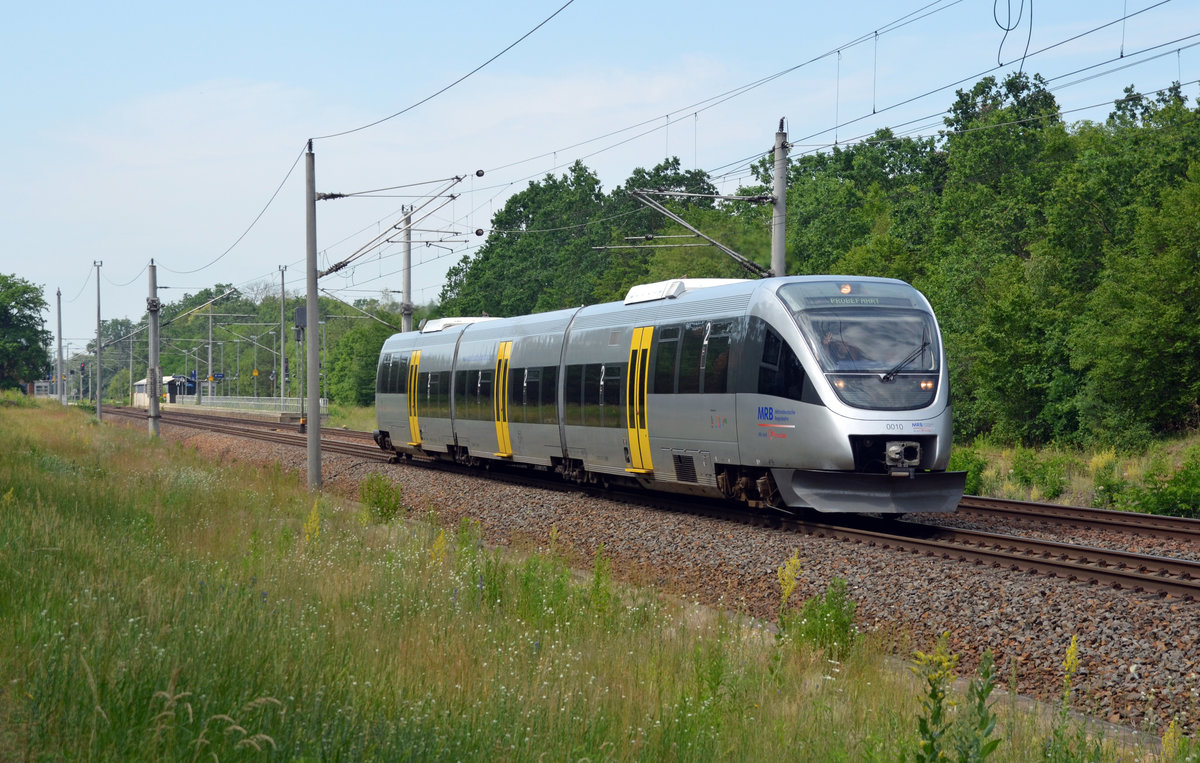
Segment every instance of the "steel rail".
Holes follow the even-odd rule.
[[[1004,515],[1030,521],[1045,520],[1066,521],[1089,527],[1110,527],[1158,537],[1189,538],[1200,540],[1200,520],[1196,519],[1074,506],[972,496],[964,496],[958,507],[958,512],[964,514],[978,514],[990,516]]]
[[[785,526],[810,534],[833,537],[847,541],[920,553],[931,556],[1061,577],[1069,580],[1191,600],[1200,599],[1200,563],[1031,539],[900,522],[903,531],[892,533],[789,519]]]
[[[241,420],[203,414],[168,413],[161,416],[163,423],[298,447],[307,447],[307,437],[304,433],[281,430],[279,423],[254,420]],[[322,449],[331,452],[381,462],[391,462],[393,457],[376,446],[373,442],[369,445],[346,441],[336,437],[345,435],[348,430],[322,428]],[[113,408],[109,412],[115,415],[130,418],[146,418],[139,409]]]

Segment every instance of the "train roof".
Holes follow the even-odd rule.
[[[480,316],[476,317],[448,317],[422,321],[419,327],[420,333],[435,333],[455,326],[466,325],[479,322],[499,320],[499,318],[488,316]]]
[[[708,278],[684,279],[673,279],[652,283],[636,285],[629,289],[624,300],[625,305],[636,304],[655,300],[676,298],[687,292],[699,289],[738,283],[745,283],[749,279],[728,279]]]
[[[464,330],[473,325],[491,321],[505,321],[505,331],[515,324],[531,327],[534,323],[556,324],[569,322],[572,316],[578,315],[578,327],[608,325],[618,313],[626,316],[622,320],[690,319],[712,314],[735,313],[745,309],[756,290],[765,288],[771,291],[787,283],[811,283],[837,281],[907,284],[897,279],[833,274],[819,274],[762,279],[681,278],[637,285],[629,289],[623,301],[605,303],[508,318],[488,316],[461,316],[429,319],[422,323],[418,331],[406,335],[438,333],[456,328]],[[392,338],[397,339],[406,334],[395,334]],[[477,328],[470,332],[475,337]]]

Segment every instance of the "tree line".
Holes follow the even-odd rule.
[[[984,433],[1024,443],[1133,445],[1200,426],[1200,115],[1178,85],[1148,97],[1127,87],[1104,122],[1064,123],[1056,100],[1040,76],[1016,73],[1001,81],[987,76],[969,90],[958,90],[938,137],[903,137],[883,128],[861,143],[791,158],[788,170],[786,253],[788,274],[831,273],[894,277],[909,281],[929,297],[941,322],[951,370],[956,433],[967,437]],[[626,192],[635,187],[715,194],[710,178],[672,158],[604,194],[595,173],[578,162],[561,176],[547,175],[513,196],[495,216],[487,243],[452,269],[436,309],[441,314],[514,315],[618,299],[631,284],[675,277],[743,277],[746,273],[714,248],[600,248],[679,241],[645,237],[684,233],[677,226],[638,205]],[[681,196],[671,206],[693,225],[764,266],[769,264],[769,207]],[[739,189],[738,196],[771,193],[770,159],[755,164],[755,184]]]
[[[1016,73],[1001,81],[987,76],[968,90],[958,90],[937,137],[905,137],[884,128],[860,143],[790,158],[788,170],[786,253],[788,274],[828,273],[897,277],[927,294],[940,320],[951,370],[956,433],[967,437],[987,433],[1012,442],[1130,446],[1200,427],[1200,114],[1178,85],[1147,97],[1127,87],[1104,122],[1066,123],[1041,76]],[[704,233],[765,266],[769,263],[770,207],[742,201],[716,201],[712,178],[671,158],[648,170],[636,168],[624,183],[605,193],[595,173],[579,161],[561,175],[549,174],[510,197],[494,217],[486,244],[451,267],[437,303],[420,308],[420,315],[510,316],[620,299],[633,284],[679,277],[747,277],[737,264],[712,247],[689,247],[680,227],[636,202],[627,191],[646,188],[690,193],[666,203]],[[399,306],[385,294],[349,305],[321,298],[325,392],[337,403],[370,404],[379,347],[400,322]],[[49,334],[26,314],[46,310],[32,285],[8,276],[0,277],[5,310],[0,382],[42,377]],[[208,340],[205,313],[176,318],[231,289],[220,285],[163,306],[164,373],[187,372],[189,349]],[[279,296],[267,287],[219,299],[217,310],[263,326],[241,332],[258,338],[261,395],[269,326],[279,332]],[[122,338],[137,328],[127,321],[104,321],[106,378],[115,380],[126,366]],[[754,180],[736,195],[770,194],[771,161],[766,157],[751,168]],[[252,344],[243,343],[240,362],[232,373],[246,391]],[[304,300],[295,294],[284,306],[290,333],[292,310]],[[297,346],[289,335],[290,363],[298,363]]]
[[[160,364],[163,374],[205,379],[212,370],[215,396],[298,397],[305,359],[304,350],[295,333],[295,309],[306,305],[304,294],[284,294],[281,317],[280,294],[265,283],[241,291],[228,284],[218,284],[174,301],[163,300],[160,311]],[[361,298],[349,304],[320,297],[321,333],[311,340],[318,342],[323,392],[331,401],[353,405],[373,404],[376,366],[381,345],[401,325],[402,307],[383,289],[379,297]],[[41,315],[49,308],[40,287],[14,275],[0,275],[0,389],[53,377],[56,353],[51,332],[43,328]],[[131,381],[145,378],[148,360],[147,315],[137,323],[125,318],[101,321],[102,399],[116,403],[129,402]],[[96,344],[94,338],[64,357],[64,384],[71,398],[95,399],[93,385]],[[287,359],[286,387],[281,390],[281,356]],[[418,321],[427,314],[429,307],[421,307],[413,317]],[[212,319],[212,359],[210,367],[210,314]]]

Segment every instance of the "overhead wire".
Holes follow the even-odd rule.
[[[313,140],[333,138],[361,131],[395,118],[435,98],[479,71],[523,41],[572,4],[575,0],[569,0],[552,14],[511,44],[470,72],[429,96],[389,116],[350,130],[319,136]],[[848,48],[875,37],[881,29],[885,32],[897,29],[962,2],[962,0],[953,0],[947,4],[944,0],[935,0],[886,24],[870,35],[863,35],[842,45],[838,49]],[[694,114],[720,104],[732,98],[752,90],[830,54],[826,53],[819,56],[758,80],[698,102],[693,106],[698,107]],[[291,175],[304,153],[302,148],[283,179],[267,203],[242,234],[220,255],[205,265],[192,270],[174,270],[164,265],[166,271],[181,274],[192,274],[211,267],[230,253],[249,233],[269,208]],[[575,159],[578,161],[617,147],[662,128],[657,127]],[[657,117],[638,124],[633,127],[611,132],[603,136],[579,143],[572,147],[589,143],[657,121]],[[534,175],[491,188],[498,188],[500,193],[514,183],[540,175]],[[532,158],[508,164],[495,169],[502,169],[533,160]],[[693,107],[687,107],[672,113],[685,112]],[[558,170],[562,165],[558,165],[551,169]],[[369,191],[354,195],[366,195]],[[478,190],[492,190],[486,187]]]
[[[308,144],[301,150],[275,191],[264,206],[238,238],[216,258],[198,268],[191,270],[174,270],[164,265],[159,265],[166,271],[177,274],[194,274],[214,265],[230,253],[251,231],[271,206],[303,156]]]
[[[1004,67],[1002,66],[992,67],[976,74],[961,78],[953,82],[931,89],[919,94],[884,107],[876,113],[884,113],[970,81],[976,81]],[[1123,19],[1116,19],[1073,36],[1044,47],[1036,51],[1031,55],[1039,55],[1067,43],[1097,32],[1121,22]],[[876,114],[864,114],[857,117],[800,138],[798,142],[804,142],[842,127],[857,123]],[[1159,0],[1161,1],[1128,15],[1135,16],[1171,2],[1171,0]]]
[[[935,0],[886,24],[873,32],[861,35],[810,58],[773,73],[685,106],[671,110],[665,115],[669,121],[670,116],[684,117],[700,113],[760,87],[793,72],[872,39],[880,32],[884,33],[891,32],[934,14],[949,9],[964,0]],[[664,116],[657,116],[565,147],[488,169],[488,174],[556,154],[568,152],[576,148],[652,124],[656,126],[631,138],[611,145],[601,150],[608,150],[666,127],[657,124]],[[574,161],[566,163],[558,163],[550,169],[558,169]],[[598,151],[575,159],[582,159],[597,155]],[[539,176],[540,172],[514,182]],[[489,190],[498,186],[491,186],[479,190]],[[942,5],[934,10],[928,9]]]
[[[800,63],[698,102],[687,107],[669,112],[668,117],[695,108],[695,113],[709,109],[787,74],[866,41],[874,39],[874,33],[860,36]],[[587,154],[556,163],[549,171],[557,170],[650,134],[666,126],[657,124],[662,117],[651,119],[549,152],[491,169],[489,173],[560,153],[646,125],[656,125],[637,134]],[[848,126],[879,113],[889,111],[990,74],[1007,65],[1001,65],[919,94],[882,108],[873,107],[871,115],[865,115],[848,120],[802,138],[792,145],[803,143],[844,126]],[[1039,55],[1171,2],[1171,0],[1160,1],[1132,13],[1123,12],[1121,18],[1102,24],[1029,53],[1028,48],[1022,53],[1021,62],[1032,55]],[[929,3],[880,28],[882,32],[892,31],[949,8],[962,0],[955,1],[935,8],[940,2]],[[497,196],[512,185],[541,176],[542,171],[507,183],[488,186],[478,190],[498,190]],[[766,151],[743,159],[727,163],[707,172],[711,174],[744,161],[755,160],[770,152]]]
[[[420,106],[456,86],[487,66],[515,47],[558,15],[575,1],[568,0],[553,13],[508,46],[466,74],[432,94],[391,115],[352,129],[313,138],[313,140],[321,140],[343,136],[365,130],[388,121],[404,114]]]
[[[620,141],[609,146],[579,157],[575,157],[569,161],[572,163],[585,159],[595,155],[600,152],[621,145],[639,137],[649,134],[658,129],[664,129],[657,125],[649,130],[644,131],[630,138]],[[1099,26],[1068,39],[1045,47],[1040,50],[1035,52],[1035,55],[1052,49],[1067,42],[1071,41],[1095,32],[1117,22],[1111,22],[1111,23]],[[887,110],[911,102],[920,98],[921,97],[926,97],[942,90],[961,84],[971,78],[967,78],[931,91],[915,98],[900,102],[899,104],[894,104],[886,109]],[[489,190],[498,189],[498,192],[491,197],[492,200],[506,189],[517,183],[529,178],[539,176],[540,172],[535,175],[529,176],[529,177],[499,185],[487,187],[475,190]],[[574,144],[572,147],[576,147],[590,143],[602,138],[620,134],[623,132],[627,132],[629,128],[624,128],[624,129],[607,133],[599,138],[591,139]],[[729,166],[750,160],[760,158],[768,154],[770,152],[760,152],[750,157],[723,165],[715,169],[719,170]],[[1127,14],[1127,16],[1135,15],[1152,9],[1169,1],[1170,0],[1163,0],[1163,1],[1133,14]],[[564,152],[570,149],[571,147],[541,155],[533,158],[540,158],[552,154],[557,155],[560,151]],[[652,120],[647,120],[635,126],[640,126],[657,123],[660,118],[656,118]],[[529,160],[522,160],[524,161],[514,162],[495,169],[502,169],[514,166]],[[450,253],[463,253],[471,251],[474,247],[467,247],[460,250],[454,250]],[[937,115],[933,115],[930,117],[926,117],[921,120],[912,120],[915,121],[920,121],[935,118],[939,118],[945,113],[940,111]],[[478,211],[485,204],[490,202],[490,200],[478,205],[471,210],[472,214]],[[740,90],[736,89],[732,91],[726,91],[726,94],[721,95],[731,94],[730,98],[741,92]],[[839,122],[839,124],[852,124],[853,122],[860,121],[858,118],[854,120],[850,120],[844,123]],[[450,255],[440,255],[430,260],[430,261],[443,258]],[[565,163],[557,164],[553,169],[558,169],[565,165]],[[1026,50],[1022,57],[1022,63],[1028,55],[1028,51]],[[708,99],[699,103],[703,104],[715,100],[713,99]],[[710,170],[707,174],[711,176],[714,174],[715,170]],[[715,97],[718,103],[720,102],[720,96]],[[810,137],[814,137],[824,133],[817,133]],[[493,232],[500,232],[500,231],[493,229]],[[1094,108],[1094,106],[1084,107],[1087,108]],[[369,282],[376,279],[370,279],[366,282]],[[765,80],[769,81],[769,78],[762,78]],[[1069,110],[1063,113],[1071,113]],[[717,105],[717,103],[713,103],[710,105]],[[826,144],[815,144],[819,146]],[[550,231],[555,229],[546,229]],[[1058,75],[1060,77],[1066,75]],[[810,138],[806,138],[803,140],[807,140]],[[379,276],[383,278],[387,276]],[[989,72],[995,70],[988,70]],[[976,75],[976,77],[983,75]],[[1089,68],[1094,68],[1094,66]]]
[[[698,114],[701,110],[706,110],[744,93],[768,83],[807,64],[820,60],[831,53],[827,53],[812,58],[806,61],[738,88],[734,88],[716,96],[700,101],[690,107],[670,113],[675,114],[695,108],[694,114]],[[844,49],[868,40],[876,39],[881,31],[890,31],[915,22],[930,15],[940,12],[958,4],[962,0],[956,0],[945,5],[940,1],[930,3],[893,21],[870,34],[864,35],[840,46],[832,51]],[[561,7],[553,14],[525,35],[467,75],[425,99],[390,116],[355,129],[322,136],[319,139],[336,137],[365,129],[398,116],[435,97],[485,66],[523,40],[571,4],[570,1]],[[283,185],[290,176],[303,153],[301,151],[279,187],[272,196],[271,199],[243,234],[224,252],[211,262],[195,270],[179,271],[166,268],[169,272],[180,273],[194,273],[211,266],[226,256],[249,232],[262,216],[278,194]],[[662,117],[657,117],[652,120],[646,120],[636,125],[607,133],[601,136],[574,144],[570,147],[558,150],[564,152],[576,147],[588,144],[604,138],[623,133],[641,126],[657,123]],[[498,190],[489,200],[482,203],[470,210],[470,214],[476,213],[483,205],[491,202],[514,184],[541,174],[534,175],[504,184],[475,189],[473,193],[481,191]],[[592,157],[599,153],[612,149],[653,132],[664,127],[657,125],[651,129],[644,131],[630,138],[623,140],[580,157],[576,157],[572,162]],[[961,84],[971,78],[964,78],[953,83],[892,105],[884,108],[885,111],[909,103],[922,97],[926,97],[949,87]],[[1118,22],[1111,22],[1068,39],[1034,52],[1033,56],[1065,43],[1104,28]],[[709,172],[714,173],[728,167],[766,155],[766,151],[749,157],[722,165]],[[1155,8],[1164,4],[1170,0],[1161,0],[1163,1],[1130,14],[1124,14],[1118,21],[1123,23],[1127,19]],[[544,153],[537,156],[511,163],[495,168],[497,170],[509,168],[539,158],[543,158],[548,155]],[[358,192],[352,195],[368,197],[370,193],[397,188],[407,187],[420,184],[407,184],[402,186],[393,186],[372,191],[366,191]],[[850,125],[864,118],[861,117],[843,122],[839,121],[839,125]],[[809,136],[805,140],[821,135],[829,131],[828,129]],[[1022,63],[1029,54],[1028,48],[1022,58]],[[565,165],[557,164],[553,169],[558,169]],[[353,234],[342,241],[352,238],[358,234]],[[837,126],[830,128],[836,130]]]

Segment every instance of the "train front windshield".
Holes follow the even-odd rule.
[[[927,312],[914,289],[904,284],[830,281],[791,284],[781,287],[778,292],[816,356],[832,388],[843,402],[854,407],[878,410],[911,410],[929,405],[936,395],[939,372],[940,347],[933,317]]]

